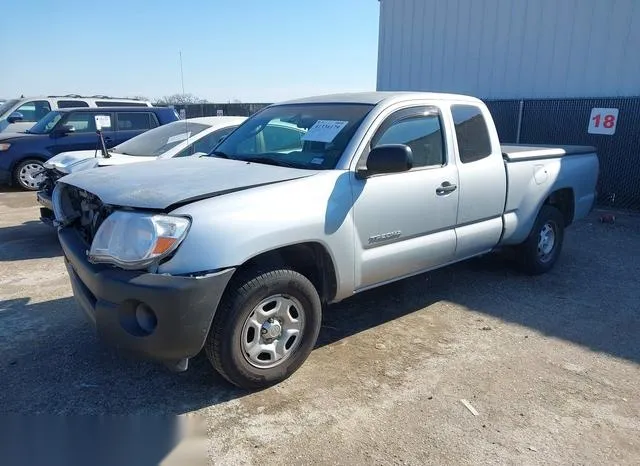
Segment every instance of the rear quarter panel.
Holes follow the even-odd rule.
[[[595,201],[597,180],[599,172],[599,165],[597,155],[593,153],[552,158],[511,162],[506,162],[506,169],[508,181],[507,198],[504,218],[505,226],[502,244],[518,244],[525,240],[534,224],[537,215],[541,207],[550,194],[560,189],[569,188],[573,190],[575,202],[574,220],[582,219],[588,214]]]

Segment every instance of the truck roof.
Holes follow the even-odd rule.
[[[480,99],[470,96],[459,94],[403,91],[377,91],[373,92],[365,92],[339,93],[313,96],[280,102],[279,104],[295,104],[318,103],[348,103],[376,105],[384,101],[390,103],[398,101],[413,100],[454,100],[481,103]]]

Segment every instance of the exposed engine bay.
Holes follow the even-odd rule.
[[[42,172],[44,179],[40,186],[40,190],[43,191],[50,196],[52,196],[56,181],[67,174],[60,171],[55,168],[44,168]]]
[[[59,182],[54,189],[53,198],[53,202],[57,226],[74,226],[88,246],[90,245],[101,224],[112,213],[113,208],[103,204],[101,200],[95,195],[85,190]]]

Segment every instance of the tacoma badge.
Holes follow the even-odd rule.
[[[401,236],[401,231],[397,230],[399,231],[394,231],[377,235],[370,236],[368,239],[369,244],[374,243],[381,242],[386,240],[393,239],[397,238]]]

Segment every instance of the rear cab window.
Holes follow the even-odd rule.
[[[478,106],[467,104],[456,104],[451,106],[451,110],[455,129],[459,155],[462,163],[472,163],[483,159],[492,154],[492,146],[486,121],[481,110]]]

